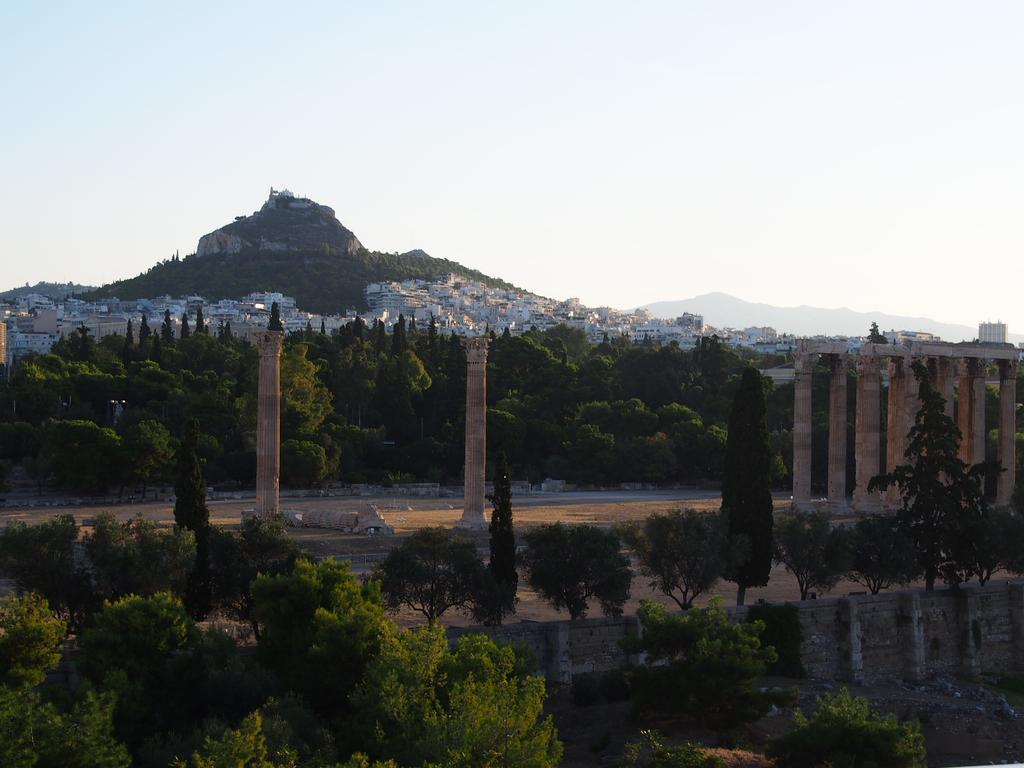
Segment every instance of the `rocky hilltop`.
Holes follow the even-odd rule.
[[[436,258],[419,249],[403,253],[390,253],[367,250],[353,234],[338,221],[332,208],[286,192],[273,190],[261,209],[200,237],[195,254],[163,261],[136,277],[112,283],[84,294],[84,298],[117,298],[128,300],[158,296],[196,294],[212,299],[239,297],[255,291],[277,291],[295,297],[299,308],[318,313],[339,313],[351,308],[365,309],[364,289],[369,282],[415,279],[432,280],[452,272],[493,286],[511,288],[509,284],[449,260]]]
[[[332,208],[317,203],[307,198],[298,198],[287,190],[276,191],[272,187],[268,201],[249,217],[238,217],[234,222],[200,237],[195,254],[201,257],[216,254],[236,254],[248,251],[279,253],[320,251],[332,254],[354,255],[364,248],[355,235],[338,221]]]

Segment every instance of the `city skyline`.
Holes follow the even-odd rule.
[[[10,155],[1,199],[11,256],[5,260],[5,288],[39,280],[109,281],[138,274],[175,251],[190,253],[200,236],[257,207],[269,186],[288,187],[336,209],[339,219],[373,250],[400,251],[420,248],[547,296],[625,308],[717,291],[776,305],[841,306],[969,324],[1000,318],[1014,329],[1024,325],[1015,295],[1024,227],[1020,222],[1023,109],[1009,98],[1024,62],[1014,37],[1024,12],[1008,2],[977,8],[916,3],[895,8],[876,2],[842,10],[798,3],[768,8],[746,5],[688,8],[654,5],[627,14],[609,5],[522,8],[507,14],[463,5],[427,11],[400,4],[346,9],[306,5],[283,16],[276,5],[230,10],[75,9],[45,16],[30,7],[5,9],[4,81],[8,107],[19,117],[0,128]]]

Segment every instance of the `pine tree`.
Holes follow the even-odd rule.
[[[200,334],[208,334],[208,328],[204,316],[202,305],[197,308],[196,315],[196,320],[195,333]]]
[[[499,623],[504,615],[514,612],[518,582],[518,574],[516,568],[516,553],[512,511],[511,484],[505,453],[501,451],[496,460],[494,480],[494,492],[489,498],[493,507],[489,528],[490,557],[488,570],[496,588],[490,613],[493,623]]]
[[[907,463],[898,466],[891,472],[872,479],[868,490],[883,489],[894,483],[901,491],[902,504],[897,516],[902,529],[914,540],[919,564],[925,574],[926,590],[933,590],[936,578],[941,575],[953,587],[974,575],[976,533],[985,523],[988,513],[983,494],[983,482],[987,464],[980,464],[970,467],[959,458],[960,432],[955,422],[946,414],[944,398],[934,387],[927,369],[921,361],[914,361],[913,372],[919,383],[920,408],[908,436]]]
[[[773,558],[773,509],[770,488],[771,453],[766,418],[766,400],[761,376],[756,369],[749,367],[743,371],[741,382],[735,397],[729,422],[723,478],[722,511],[728,522],[728,536],[734,546],[741,546],[740,541],[745,541],[745,558],[731,564],[726,577],[737,584],[737,605],[743,605],[747,587],[767,585]]]
[[[320,334],[322,335],[326,335],[326,329],[325,322],[322,318],[320,326]]]
[[[364,338],[366,325],[361,317],[357,317],[352,324],[353,328],[352,329],[353,336],[361,342]]]
[[[189,326],[187,313],[183,313],[181,320],[180,339],[187,339],[190,335],[190,330]]]
[[[175,490],[174,518],[177,525],[194,532],[196,543],[196,556],[195,567],[189,579],[186,594],[186,604],[191,614],[198,619],[205,617],[209,610],[211,597],[209,558],[209,513],[206,503],[206,485],[198,452],[199,424],[198,419],[192,418],[187,422],[185,434],[178,451]]]
[[[166,344],[173,344],[174,340],[174,331],[171,316],[169,309],[165,309],[164,318],[161,327],[161,335],[162,341]]]
[[[275,331],[283,331],[283,325],[280,316],[280,309],[277,302],[273,302],[271,308],[271,314],[268,326],[268,330]]]

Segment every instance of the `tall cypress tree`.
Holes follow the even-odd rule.
[[[496,586],[495,603],[491,613],[497,624],[505,614],[514,612],[518,582],[518,574],[516,568],[516,553],[512,514],[511,483],[505,453],[501,452],[496,459],[494,482],[494,492],[489,498],[493,506],[493,510],[489,526],[489,543],[490,549],[489,572]]]
[[[165,309],[164,318],[161,327],[161,339],[166,344],[173,344],[174,340],[174,330],[169,309]]]
[[[133,322],[130,318],[127,323],[123,348],[122,353],[122,359],[125,364],[131,361],[134,344]]]
[[[280,316],[280,309],[277,302],[273,302],[271,308],[271,314],[268,326],[268,330],[275,331],[283,331],[283,325]]]
[[[151,335],[151,329],[148,323],[148,316],[144,313],[142,313],[139,332],[139,339],[140,345],[144,344]]]
[[[725,577],[737,584],[737,605],[743,605],[747,587],[767,585],[770,574],[773,554],[773,509],[770,488],[770,466],[771,454],[766,418],[766,401],[761,375],[755,368],[747,367],[743,372],[741,382],[735,397],[729,421],[723,479],[722,510],[727,517],[729,539],[737,545],[742,537],[746,542],[746,555],[742,560],[731,564]]]
[[[207,325],[205,321],[202,305],[197,308],[196,317],[196,322],[195,333],[200,334],[206,334],[208,331]]]
[[[380,354],[384,352],[386,345],[386,328],[384,323],[378,319],[375,325],[374,347],[377,354]]]
[[[401,313],[397,322],[393,329],[392,335],[391,352],[391,356],[400,356],[407,348],[406,325],[404,317]]]
[[[202,619],[209,611],[211,599],[211,590],[209,560],[209,513],[206,503],[206,485],[198,452],[199,424],[198,419],[192,418],[187,422],[185,434],[178,451],[175,490],[174,518],[177,525],[193,532],[196,540],[196,556],[195,567],[189,578],[186,593],[186,604],[191,615]]]
[[[190,337],[190,330],[189,326],[187,313],[183,313],[181,320],[180,338],[183,339]]]

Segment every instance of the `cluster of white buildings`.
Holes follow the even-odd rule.
[[[71,297],[56,300],[41,294],[26,294],[0,305],[0,363],[10,366],[29,353],[47,353],[60,338],[84,328],[95,338],[124,333],[130,320],[137,338],[143,316],[153,333],[158,333],[168,312],[176,336],[180,336],[182,317],[186,317],[193,330],[200,307],[211,334],[228,325],[233,335],[249,339],[268,324],[272,304],[278,304],[286,331],[323,330],[330,333],[359,317],[370,327],[378,320],[391,328],[401,315],[423,328],[433,319],[440,332],[474,336],[489,331],[517,334],[564,325],[584,331],[592,342],[599,343],[605,338],[627,337],[635,343],[677,344],[684,349],[693,349],[702,337],[714,335],[726,345],[748,348],[765,354],[793,352],[797,341],[794,335],[781,334],[772,327],[716,328],[706,325],[702,316],[688,313],[673,319],[654,319],[646,310],[620,311],[608,307],[588,308],[574,298],[558,301],[511,289],[493,287],[453,274],[435,281],[416,280],[370,283],[364,291],[368,312],[350,311],[342,315],[318,315],[299,310],[294,298],[273,292],[255,293],[236,299],[209,300],[200,296],[170,297],[124,301],[113,299],[88,302]],[[934,335],[921,332],[889,331],[884,334],[891,343],[940,341]],[[1005,323],[981,323],[978,338],[984,342],[1006,342]],[[820,336],[820,340],[848,342],[851,349],[857,349],[864,339]]]

